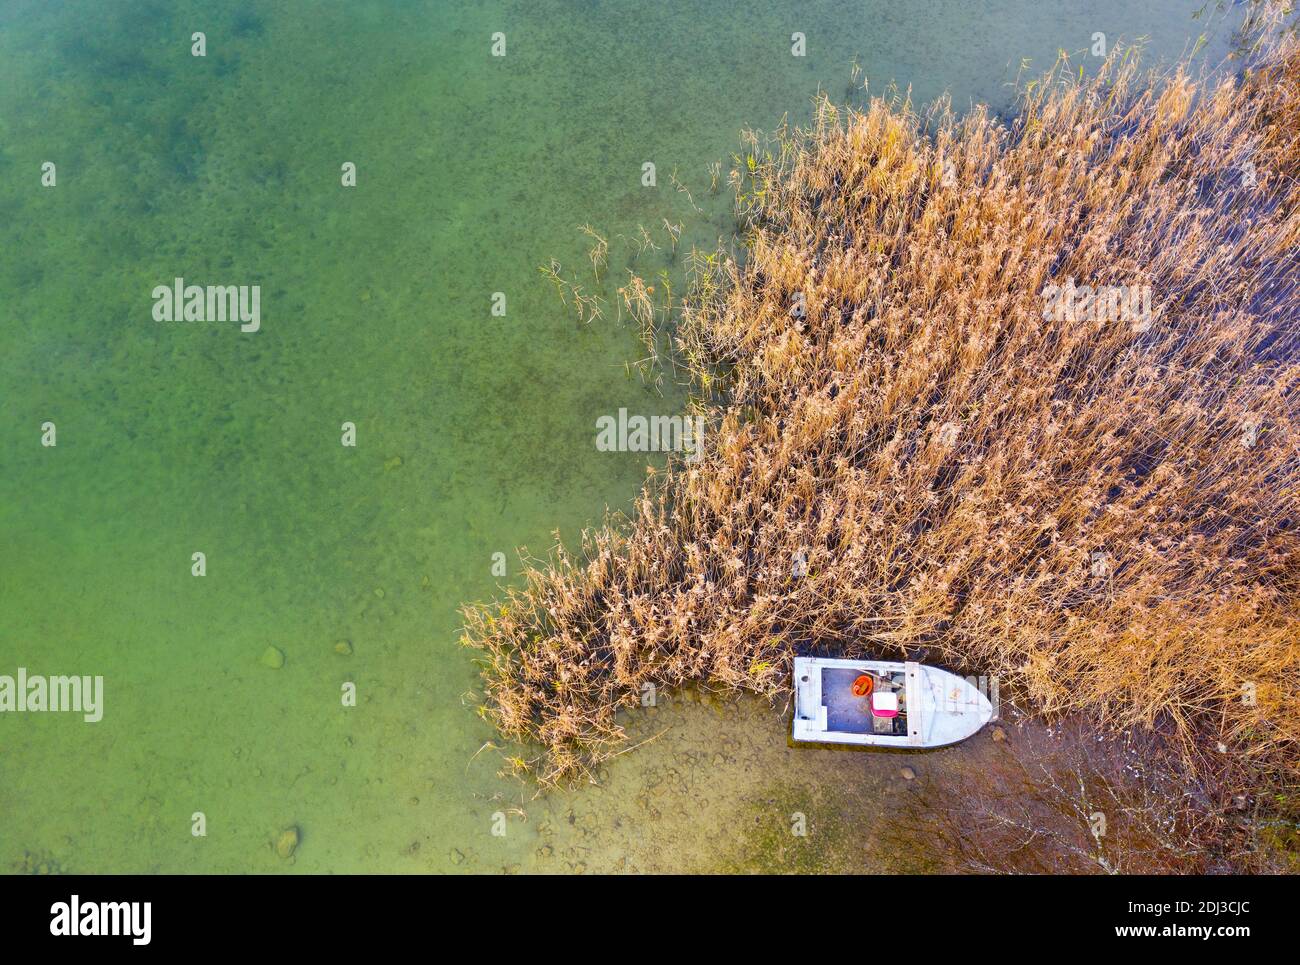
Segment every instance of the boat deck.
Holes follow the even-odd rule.
[[[899,678],[896,683],[900,697],[899,714],[894,718],[873,716],[869,706],[870,697],[859,697],[852,694],[852,684],[863,672],[857,669],[823,666],[821,684],[822,701],[827,710],[827,728],[832,731],[845,733],[906,736],[907,732],[906,703],[902,696],[904,685],[903,674],[889,675]],[[894,681],[876,676],[877,687],[885,686],[894,689]]]

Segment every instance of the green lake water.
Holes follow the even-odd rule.
[[[1156,54],[1174,57],[1210,29],[1206,58],[1223,56],[1230,36],[1223,22],[1193,21],[1197,0],[813,2],[420,2],[409,0],[218,2],[0,0],[0,673],[103,675],[104,720],[54,713],[0,714],[0,869],[93,872],[329,872],[692,870],[887,866],[834,848],[854,828],[845,815],[906,806],[895,757],[789,749],[780,707],[673,698],[629,724],[654,742],[603,767],[600,785],[536,796],[534,787],[501,777],[491,730],[476,715],[474,655],[457,645],[460,603],[489,598],[518,574],[517,546],[537,554],[629,504],[645,474],[646,456],[595,451],[595,419],[604,414],[678,412],[680,391],[653,392],[626,365],[639,357],[635,333],[612,317],[581,325],[536,270],[553,258],[591,284],[581,223],[610,238],[609,278],[679,272],[661,223],[684,223],[683,247],[731,235],[726,197],[710,195],[708,164],[727,160],[741,128],[804,119],[819,88],[843,98],[854,61],[876,91],[894,80],[921,102],[942,92],[1006,108],[1022,58],[1046,68],[1060,48],[1082,53],[1100,30],[1111,40],[1148,36]],[[154,322],[150,292],[180,276],[198,285],[260,285],[261,331],[245,335],[234,322]],[[282,859],[270,844],[289,825],[302,831],[296,855]],[[810,816],[807,839],[783,833],[795,810]],[[643,224],[661,247],[638,252],[629,240]],[[657,164],[658,187],[641,186],[642,162]],[[793,32],[807,35],[807,57],[790,55]],[[285,654],[278,670],[260,662],[269,645]],[[357,186],[340,185],[343,162],[356,164]],[[490,56],[495,31],[506,33],[506,57]],[[206,57],[191,56],[193,32],[206,34]],[[341,445],[342,423],[356,424],[356,447]],[[510,560],[506,578],[491,574],[496,552]],[[55,423],[57,446],[41,445],[43,423]],[[506,294],[506,316],[491,314],[493,292]],[[191,575],[193,553],[206,554],[206,576]],[[55,163],[56,186],[41,185],[43,163]],[[358,688],[355,708],[339,699],[347,681]],[[206,816],[206,836],[191,834],[194,813]],[[943,769],[942,754],[915,765]]]

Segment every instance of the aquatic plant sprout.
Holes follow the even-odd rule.
[[[1297,243],[1300,239],[1300,51],[1291,37],[1270,37],[1233,76],[1196,76],[1187,64],[1161,75],[1141,73],[1131,49],[1115,49],[1092,80],[1065,61],[1024,91],[1009,124],[978,108],[959,119],[943,101],[919,114],[905,98],[873,98],[859,110],[819,99],[811,127],[747,136],[730,176],[743,243],[736,255],[693,256],[695,283],[673,337],[697,390],[692,409],[708,424],[702,459],[651,476],[631,515],[586,534],[578,557],[558,548],[498,604],[466,608],[465,643],[482,651],[486,718],[528,750],[513,759],[546,782],[578,776],[622,747],[618,709],[637,707],[646,684],[663,691],[697,682],[785,698],[795,650],[927,660],[1000,677],[1007,691],[1041,712],[1086,711],[1110,727],[1163,727],[1192,761],[1231,760],[1233,768],[1295,768],[1300,726],[1300,433],[1297,429]],[[1151,305],[1143,325],[1111,310],[1047,311],[1052,285],[1124,290],[1113,305]]]

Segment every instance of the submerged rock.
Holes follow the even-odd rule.
[[[995,726],[991,732],[991,737],[994,742],[1002,742],[1006,741],[1007,737],[1005,730],[999,726]]]
[[[275,843],[275,850],[278,856],[283,859],[288,859],[293,856],[300,842],[300,830],[295,824],[281,832]]]
[[[339,640],[334,645],[333,649],[336,654],[347,656],[353,654],[353,648],[349,641],[345,640]]]
[[[59,862],[46,852],[36,853],[24,850],[22,858],[13,863],[13,871],[20,874],[35,875],[58,875],[64,873]]]
[[[915,770],[909,766],[905,766],[900,769],[900,774],[904,780],[909,781],[913,780],[916,776]]]
[[[261,656],[260,661],[263,665],[273,669],[279,669],[285,664],[285,656],[283,652],[274,646],[268,646]]]

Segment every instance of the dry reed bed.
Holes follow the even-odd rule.
[[[1223,742],[1235,762],[1293,768],[1300,734],[1300,475],[1296,353],[1300,60],[1292,40],[1270,40],[1240,77],[1200,80],[1186,68],[1158,77],[1140,74],[1130,53],[1115,54],[1095,80],[1082,82],[1066,62],[1026,89],[1010,130],[979,109],[958,120],[942,103],[920,117],[898,100],[874,99],[860,111],[818,102],[812,127],[749,140],[750,153],[731,175],[745,241],[741,258],[702,258],[676,333],[709,428],[704,459],[653,476],[631,514],[584,535],[581,559],[557,550],[499,605],[466,607],[466,643],[483,651],[486,716],[506,738],[541,750],[513,760],[546,782],[582,774],[624,740],[616,709],[638,705],[643,683],[669,689],[695,682],[783,697],[797,645],[901,659],[906,654],[1001,677],[1045,713],[1083,709],[1111,727],[1164,725],[1194,756]],[[1150,324],[1046,318],[1044,290],[1072,278],[1077,285],[1151,286]]]

